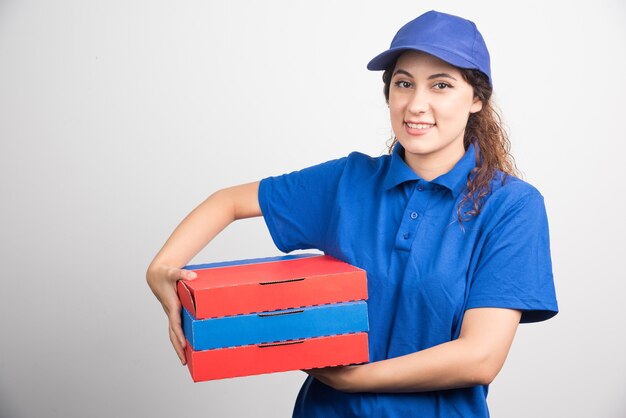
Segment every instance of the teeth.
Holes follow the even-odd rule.
[[[431,127],[434,125],[428,124],[419,124],[407,123],[407,125],[409,128],[416,129],[426,129]]]

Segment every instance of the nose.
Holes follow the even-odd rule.
[[[417,114],[421,114],[426,113],[429,109],[429,104],[428,95],[424,92],[419,89],[415,89],[413,94],[409,103],[408,109],[410,113]]]

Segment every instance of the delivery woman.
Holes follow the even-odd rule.
[[[291,173],[217,191],[188,215],[173,233],[148,268],[147,281],[169,317],[170,339],[183,364],[185,340],[180,325],[180,306],[174,286],[178,278],[192,279],[194,273],[180,269],[215,236],[233,220],[262,215],[277,247],[283,251],[314,248],[365,270],[368,278],[370,331],[369,336],[370,362],[362,365],[310,370],[293,408],[295,417],[453,417],[487,417],[486,398],[488,387],[504,363],[519,323],[546,320],[558,312],[552,276],[547,219],[542,196],[534,187],[516,177],[507,139],[491,103],[492,85],[489,54],[481,34],[471,21],[431,10],[408,23],[399,30],[388,49],[369,62],[368,69],[383,71],[384,91],[395,136],[389,155],[374,158],[358,153]]]

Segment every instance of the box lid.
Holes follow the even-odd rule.
[[[365,271],[327,255],[304,254],[302,255],[243,260],[230,262],[190,266],[186,268],[196,272],[198,276],[195,280],[182,280],[178,282],[178,292],[182,305],[197,319],[285,309],[305,306],[367,299],[367,284]]]

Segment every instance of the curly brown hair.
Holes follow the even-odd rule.
[[[501,117],[491,100],[493,89],[486,75],[479,70],[459,68],[465,80],[473,87],[474,95],[482,101],[482,109],[478,112],[470,114],[466,127],[464,137],[464,146],[466,150],[472,142],[476,146],[476,166],[469,172],[467,180],[467,190],[457,209],[457,216],[460,223],[469,220],[480,213],[486,196],[490,193],[490,183],[495,178],[497,170],[503,172],[502,180],[504,184],[508,175],[520,176],[513,157],[510,153],[510,142]],[[395,61],[383,72],[384,94],[387,104],[389,103],[389,95],[391,80],[396,65]],[[471,203],[471,208],[463,214],[462,209],[467,202]],[[389,154],[398,140],[394,137],[392,142],[389,146]]]

